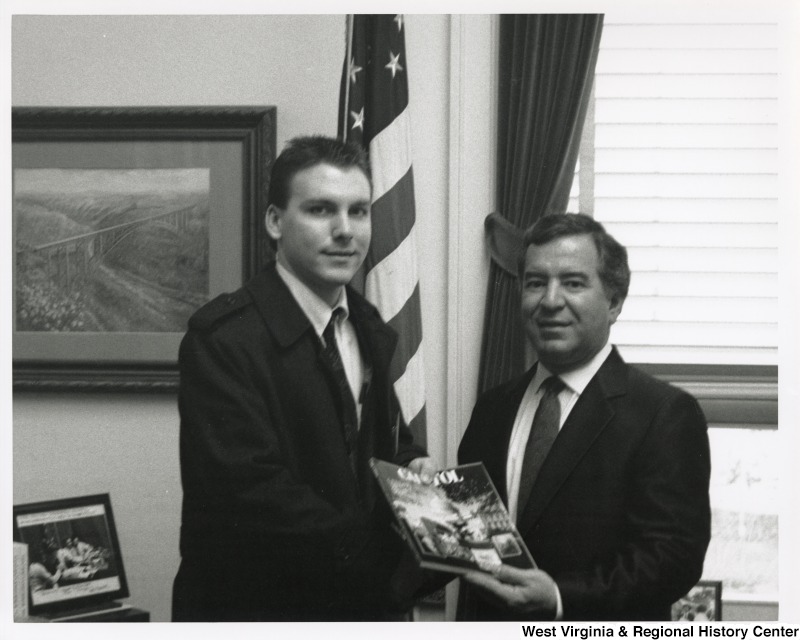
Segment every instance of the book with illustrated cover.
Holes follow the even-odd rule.
[[[490,572],[502,563],[523,569],[536,568],[535,563],[510,517],[483,464],[475,463],[442,470],[436,474],[432,483],[424,483],[419,475],[407,468],[373,458],[369,463],[396,518],[399,529],[422,568],[463,574],[475,570]]]

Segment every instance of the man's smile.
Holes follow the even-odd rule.
[[[571,323],[568,321],[542,320],[536,322],[537,326],[543,329],[553,329],[568,327]]]

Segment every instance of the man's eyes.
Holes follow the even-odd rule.
[[[329,215],[335,212],[334,208],[324,205],[311,205],[306,208],[307,212],[313,215]]]
[[[318,205],[311,205],[305,208],[306,212],[315,216],[330,216],[338,214],[338,210],[335,206],[320,204]],[[354,207],[348,210],[348,216],[362,218],[369,215],[369,207]]]
[[[576,291],[586,287],[586,282],[581,279],[569,279],[561,282],[561,286],[566,289]],[[547,280],[532,278],[525,281],[525,288],[531,290],[546,288],[548,284]]]

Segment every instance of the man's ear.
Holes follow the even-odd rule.
[[[624,304],[624,299],[617,295],[615,295],[610,298],[609,303],[610,304],[609,313],[610,325],[615,323],[621,312]]]
[[[277,242],[281,237],[282,233],[281,228],[281,211],[276,206],[271,204],[267,209],[265,217],[265,226],[267,233],[272,240]]]

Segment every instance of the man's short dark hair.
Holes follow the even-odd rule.
[[[520,280],[524,276],[525,255],[530,245],[540,246],[562,237],[581,235],[589,235],[595,244],[600,261],[599,276],[608,296],[623,301],[627,296],[631,277],[626,248],[607,232],[601,223],[584,214],[557,214],[544,215],[524,233],[523,251],[520,257],[519,268]]]
[[[343,169],[356,168],[362,171],[371,184],[371,180],[368,156],[361,146],[355,143],[319,135],[296,137],[289,141],[274,163],[271,174],[268,197],[268,205],[273,205],[279,208],[285,208],[289,199],[292,179],[298,172],[320,164],[328,164]]]

